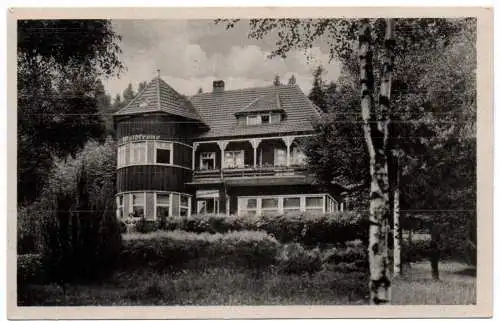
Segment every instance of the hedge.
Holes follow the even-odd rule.
[[[276,239],[263,232],[255,231],[244,231],[230,232],[225,234],[193,233],[182,231],[173,231],[169,232],[162,231],[146,234],[129,234],[124,236],[124,248],[121,254],[120,263],[123,267],[140,267],[147,266],[155,268],[167,269],[194,264],[198,267],[219,266],[235,266],[256,269],[274,264],[280,245]]]
[[[211,215],[184,217],[168,217],[165,222],[165,230],[181,230],[196,233],[227,233],[231,231],[239,231],[248,230],[265,232],[274,237],[281,243],[298,242],[308,246],[314,246],[320,244],[339,244],[358,239],[367,240],[368,224],[365,215],[353,212],[341,212],[321,214],[320,213],[292,213],[254,216],[233,216]],[[151,232],[152,228],[143,232]]]
[[[347,263],[349,271],[366,269],[367,265],[366,250],[362,242],[347,242],[345,246],[339,247],[331,247],[323,249],[317,247],[309,249],[296,242],[281,244],[273,237],[264,232],[258,231],[245,231],[229,232],[225,234],[195,233],[177,230],[175,231],[163,231],[144,234],[128,234],[124,236],[124,248],[121,255],[121,264],[123,268],[140,268],[147,267],[163,269],[190,268],[202,269],[215,266],[240,267],[253,269],[257,272],[263,268],[275,267],[280,272],[291,274],[313,273],[325,268],[344,272]]]

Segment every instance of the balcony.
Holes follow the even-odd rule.
[[[246,166],[231,168],[216,169],[198,169],[194,171],[193,181],[196,182],[207,180],[213,181],[215,180],[260,177],[271,177],[304,176],[306,168],[305,165],[294,165],[292,166],[259,166],[255,167],[251,166]]]

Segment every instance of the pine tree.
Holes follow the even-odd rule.
[[[144,82],[140,82],[138,86],[138,93],[140,92],[146,87],[147,83],[146,81],[142,81]]]
[[[199,94],[203,93],[203,89],[200,87],[197,92]]]
[[[135,96],[135,92],[134,92],[132,84],[129,83],[127,87],[123,92],[122,97],[123,95],[123,102],[124,106],[125,106],[132,101]]]
[[[275,76],[275,77],[273,81],[274,86],[280,86],[281,84],[280,80],[280,76],[278,74],[276,75]]]
[[[320,65],[314,70],[313,75],[313,86],[310,93],[308,97],[312,102],[322,110],[326,112],[328,108],[325,96],[325,87],[323,81],[322,76],[324,72],[324,68]]]

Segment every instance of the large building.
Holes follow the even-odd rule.
[[[158,76],[151,81],[127,106],[115,113],[114,118],[118,141],[117,156],[117,201],[119,218],[144,216],[148,220],[156,220],[166,216],[185,216],[222,213],[234,215],[276,213],[299,211],[331,212],[343,208],[338,196],[339,188],[333,185],[329,188],[319,188],[308,173],[305,164],[306,159],[300,147],[303,140],[314,134],[313,122],[321,117],[321,112],[296,85],[284,85],[234,90],[225,90],[224,81],[214,81],[212,92],[186,97],[178,93]]]

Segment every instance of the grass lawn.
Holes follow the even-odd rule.
[[[393,280],[393,287],[392,294],[393,304],[426,304],[430,305],[434,304],[447,305],[468,305],[476,303],[476,280],[475,269],[470,268],[463,264],[454,262],[444,262],[439,264],[440,280],[433,280],[431,274],[429,262],[413,263],[411,269],[405,274],[399,278]]]
[[[218,268],[204,270],[188,270],[162,273],[150,270],[118,272],[101,284],[68,285],[64,295],[61,287],[54,284],[46,285],[30,285],[26,287],[24,299],[19,305],[99,305],[103,306],[120,305],[303,305],[343,305],[368,304],[367,276],[359,272],[344,273],[323,271],[310,275],[286,275],[271,271],[265,271],[258,279],[248,271],[239,269]],[[429,262],[413,264],[411,269],[403,276],[393,281],[393,304],[475,304],[475,277],[466,266],[458,263],[440,263],[441,281],[432,280]]]

